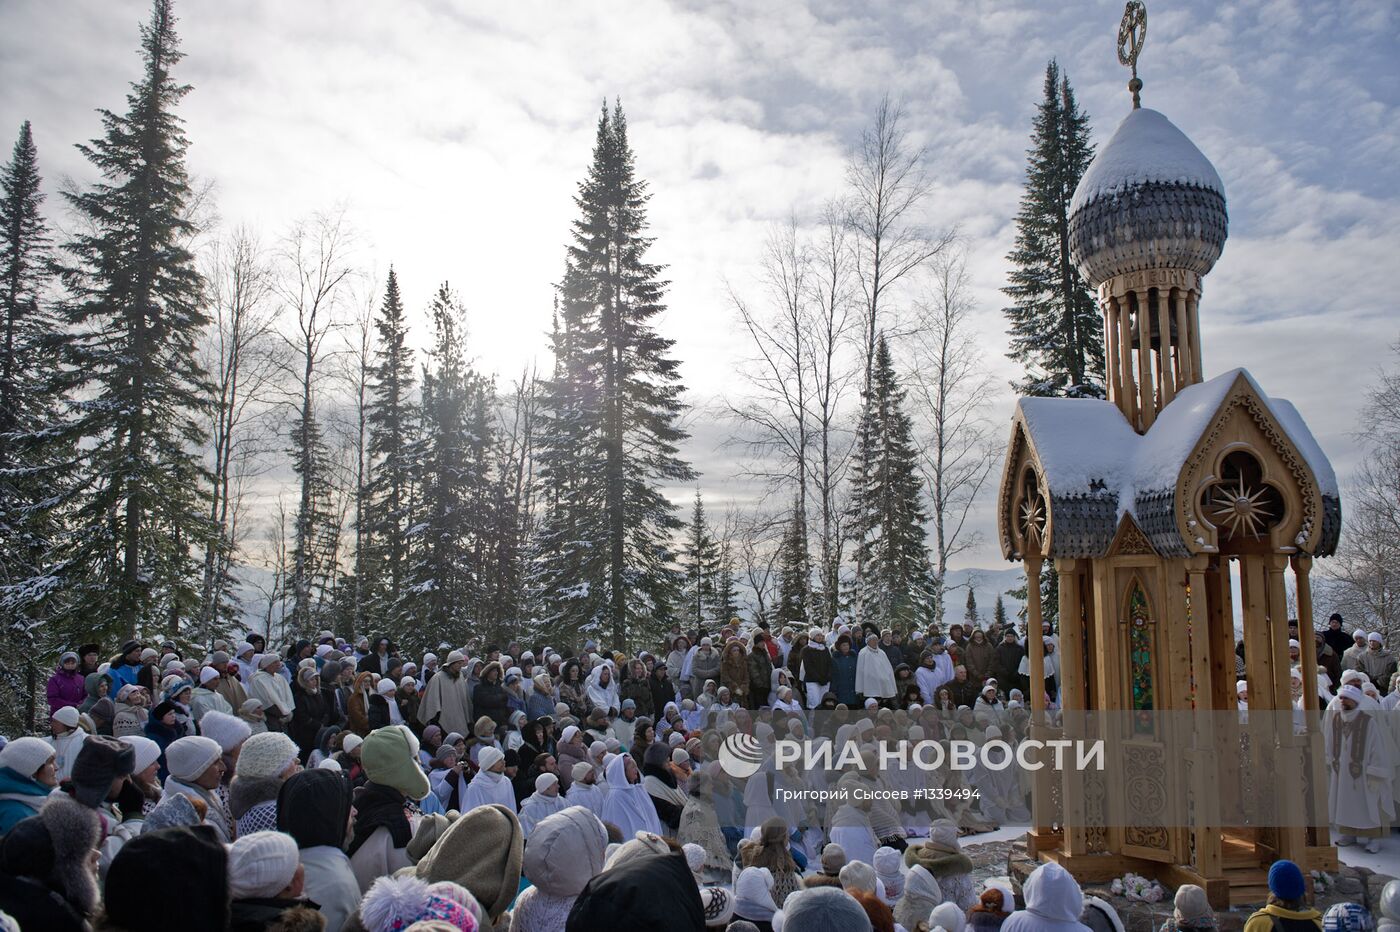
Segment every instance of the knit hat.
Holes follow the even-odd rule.
[[[201,686],[203,686],[211,681],[216,680],[220,677],[220,673],[210,665],[202,668],[199,674],[199,681]]]
[[[875,851],[874,858],[874,866],[877,878],[883,885],[887,900],[895,900],[901,896],[904,886],[904,880],[900,870],[901,854],[893,848],[882,846]]]
[[[41,738],[26,736],[11,740],[0,752],[0,767],[7,768],[24,777],[32,778],[43,765],[55,756],[55,749]]]
[[[700,891],[704,919],[706,928],[723,929],[729,927],[733,915],[734,905],[734,895],[722,887],[704,887]]]
[[[364,896],[359,908],[359,917],[367,932],[402,932],[418,923],[445,924],[448,928],[472,932],[486,925],[480,905],[467,890],[454,883],[428,883],[413,877],[386,877],[378,878]]]
[[[681,846],[687,862],[693,874],[694,873],[698,874],[703,867],[706,857],[705,849],[701,845],[694,843],[687,843]]]
[[[235,776],[247,778],[268,778],[280,776],[299,756],[299,747],[286,735],[279,732],[262,732],[244,741],[235,766]]]
[[[275,831],[261,831],[238,837],[228,848],[229,885],[231,898],[235,900],[244,899],[273,898],[293,882],[299,863],[299,851],[295,840],[289,835]]]
[[[387,676],[380,679],[376,686],[376,692],[382,696],[390,696],[394,694],[397,688],[395,682]]]
[[[1184,884],[1177,889],[1174,899],[1174,917],[1178,923],[1187,922],[1214,917],[1214,913],[1209,903],[1206,892],[1202,887],[1192,884]]]
[[[353,733],[345,734],[342,743],[342,749],[346,754],[350,754],[357,748],[361,747],[365,740],[358,735]]]
[[[369,781],[396,789],[413,799],[422,800],[432,789],[418,762],[419,742],[407,726],[391,725],[374,730],[361,744],[361,762]]]
[[[590,773],[595,769],[591,763],[581,761],[573,765],[570,772],[572,782],[580,782]]]
[[[441,836],[450,826],[457,816],[452,819],[441,813],[435,813],[424,815],[405,850],[411,863],[416,865],[433,847]]]
[[[449,667],[454,663],[463,662],[467,659],[461,651],[453,650],[448,653],[445,661],[442,666]]]
[[[1267,884],[1270,892],[1281,899],[1288,900],[1299,899],[1305,895],[1306,889],[1304,878],[1301,870],[1297,864],[1289,860],[1277,860],[1269,868]]]
[[[858,860],[850,862],[843,867],[838,875],[843,889],[847,891],[862,891],[876,893],[877,876],[873,866]]]
[[[251,735],[251,728],[247,722],[236,716],[214,710],[205,713],[198,723],[202,734],[218,743],[223,753],[229,753],[244,743]]]
[[[420,879],[430,882],[449,881],[462,885],[482,904],[493,923],[503,914],[518,892],[523,860],[523,836],[516,814],[504,806],[493,804],[475,808],[458,819],[438,840],[431,850],[418,862],[415,873]]]
[[[1382,635],[1377,631],[1372,631],[1367,636],[1368,643],[1370,642],[1383,644],[1384,643]]]
[[[94,809],[107,798],[114,780],[131,774],[134,768],[135,756],[133,749],[115,738],[103,735],[92,735],[85,739],[72,768],[71,777],[75,790],[74,797],[83,804]]]
[[[282,658],[274,652],[269,653],[265,653],[257,657],[256,663],[258,670],[265,670]]]
[[[171,775],[180,781],[192,781],[205,772],[222,755],[222,750],[218,743],[209,738],[200,736],[185,736],[171,743],[166,750],[167,767]]]
[[[65,706],[52,714],[51,719],[58,722],[70,729],[78,728],[80,716],[78,708],[74,706]]]
[[[553,773],[545,772],[540,774],[536,778],[534,786],[537,793],[543,793],[548,787],[559,784],[559,778]]]
[[[809,932],[870,932],[872,924],[863,906],[843,890],[833,887],[818,887],[799,891],[789,895],[783,903],[784,928]]]
[[[841,845],[833,842],[827,844],[822,850],[820,858],[822,873],[836,877],[847,862],[847,856]]]
[[[1322,923],[1323,932],[1372,932],[1376,928],[1376,924],[1370,912],[1359,903],[1347,902],[1335,904],[1327,909],[1323,916]]]
[[[117,739],[133,749],[134,757],[133,773],[140,773],[146,770],[158,761],[161,753],[159,745],[154,741],[142,735],[126,735]],[[0,760],[3,760],[4,751],[0,751]]]

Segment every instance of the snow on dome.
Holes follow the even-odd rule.
[[[1071,215],[1097,197],[1118,195],[1137,185],[1153,182],[1194,186],[1225,194],[1223,184],[1214,167],[1187,136],[1158,111],[1143,108],[1132,110],[1119,126],[1106,146],[1095,156],[1076,189],[1070,207]]]

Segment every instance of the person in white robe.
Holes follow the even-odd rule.
[[[571,773],[572,780],[566,794],[567,805],[582,806],[601,818],[606,797],[605,789],[598,784],[594,768],[588,762],[580,762],[573,765]]]
[[[986,766],[980,758],[973,770],[970,781],[980,793],[980,810],[986,819],[1002,824],[1022,824],[1030,819],[1031,814],[1026,805],[1016,767],[1012,766],[997,770]],[[989,725],[985,733],[985,741],[1000,741],[1002,737],[1001,729],[995,725]]]
[[[594,707],[616,714],[620,709],[619,687],[610,662],[601,662],[591,670],[588,676],[586,692]]]
[[[888,700],[896,696],[896,686],[893,668],[887,655],[879,646],[879,638],[872,634],[867,637],[865,646],[858,655],[855,687],[857,694],[863,697]]]
[[[951,657],[940,643],[921,656],[919,668],[915,671],[915,679],[920,691],[920,696],[925,704],[933,704],[936,698],[938,689],[954,679],[955,672]]]
[[[511,781],[505,774],[505,754],[499,748],[488,747],[481,750],[479,757],[480,769],[472,779],[463,795],[461,813],[466,813],[481,806],[499,804],[512,811],[516,811],[514,791]]]
[[[289,681],[279,673],[284,665],[275,653],[266,653],[258,657],[258,670],[253,676],[249,688],[250,697],[260,699],[267,714],[282,718],[284,725],[289,724],[295,705]]]
[[[519,820],[524,838],[528,839],[536,826],[545,818],[568,807],[571,803],[565,801],[559,792],[559,778],[553,773],[541,773],[535,781],[535,792],[524,800],[520,807]]]
[[[1338,831],[1337,844],[1344,846],[1365,838],[1367,853],[1379,853],[1384,827],[1395,816],[1392,786],[1395,770],[1394,761],[1386,759],[1390,739],[1378,703],[1368,697],[1352,682],[1338,689],[1338,695],[1329,706],[1323,730],[1326,766],[1328,770],[1329,814]]]
[[[868,814],[874,802],[868,798],[856,798],[855,789],[863,786],[858,774],[848,773],[837,782],[838,789],[847,789],[850,795],[833,813],[828,834],[832,843],[839,845],[846,852],[847,862],[862,861],[867,864],[873,864],[875,852],[880,845],[871,825]]]
[[[606,773],[609,788],[603,809],[602,821],[618,826],[624,839],[631,839],[639,832],[648,832],[658,836],[663,835],[663,827],[646,788],[642,783],[639,771],[631,755],[617,755],[608,763]]]

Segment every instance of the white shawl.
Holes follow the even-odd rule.
[[[482,769],[476,774],[468,785],[461,801],[461,812],[464,814],[478,807],[493,804],[500,804],[512,812],[516,811],[514,792],[511,781],[504,774]]]
[[[868,646],[859,651],[855,687],[857,693],[867,698],[893,698],[896,694],[896,688],[894,672],[889,659],[881,648]]]
[[[662,836],[664,830],[647,790],[641,783],[629,783],[626,774],[624,756],[617,756],[607,765],[607,778],[610,789],[603,807],[602,820],[618,826],[624,839],[631,840],[639,830]]]
[[[545,818],[575,804],[567,801],[562,795],[557,794],[552,796],[544,795],[537,791],[524,800],[520,808],[519,819],[523,835],[527,840],[539,822]]]
[[[596,708],[620,710],[619,690],[616,671],[612,669],[611,664],[604,662],[595,667],[589,673],[586,690],[588,698]],[[600,683],[601,674],[604,669],[609,670],[609,682],[606,687]]]
[[[265,709],[277,708],[284,717],[289,716],[293,713],[295,705],[289,682],[280,675],[270,673],[265,670],[260,670],[253,676],[250,686],[251,693],[262,702]]]

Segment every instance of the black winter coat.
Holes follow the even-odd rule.
[[[321,728],[333,723],[335,716],[334,706],[319,689],[315,692],[309,692],[299,686],[294,688],[294,709],[287,732],[300,750],[303,763],[316,747],[316,738]]]
[[[507,691],[499,684],[483,680],[474,688],[472,707],[475,716],[488,715],[499,728],[508,724],[510,712]]]

